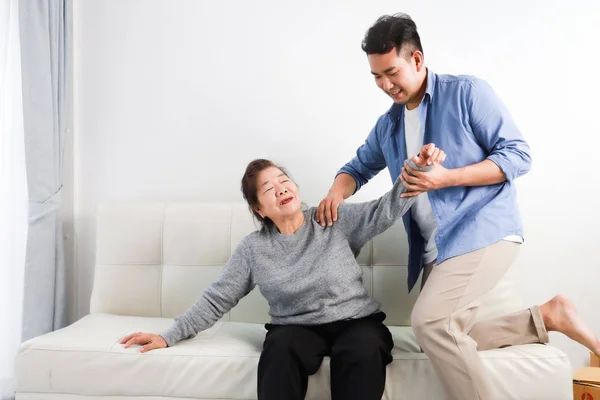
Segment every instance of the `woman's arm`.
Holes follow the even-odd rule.
[[[254,288],[254,284],[251,279],[249,254],[246,241],[242,241],[235,250],[232,256],[225,265],[219,278],[208,287],[200,298],[182,315],[176,317],[173,325],[168,329],[160,334],[170,347],[178,341],[196,336],[200,331],[210,328],[226,313]]]
[[[391,190],[377,200],[363,203],[341,205],[339,213],[345,214],[344,216],[340,215],[340,221],[336,224],[346,235],[353,251],[357,253],[367,241],[391,227],[401,216],[405,214],[415,201],[413,197],[399,197],[408,191],[399,175]],[[420,173],[425,173],[431,170],[437,164],[442,164],[446,158],[444,151],[436,147],[432,142],[423,146],[417,156],[405,161],[405,165]]]

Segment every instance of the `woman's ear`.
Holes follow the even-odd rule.
[[[261,218],[264,218],[264,215],[263,215],[258,207],[254,207],[254,209],[253,209],[256,213],[260,215]]]

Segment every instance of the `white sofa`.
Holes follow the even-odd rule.
[[[205,400],[256,399],[256,372],[265,332],[263,324],[269,320],[267,304],[258,289],[254,290],[212,328],[172,347],[141,354],[138,347],[124,349],[118,342],[126,334],[139,331],[160,332],[170,325],[174,316],[184,312],[216,277],[238,242],[255,227],[247,208],[240,204],[174,203],[170,204],[124,203],[101,205],[97,218],[96,266],[90,314],[70,326],[23,343],[15,362],[16,400],[125,400],[201,399]],[[369,291],[380,301],[395,340],[394,361],[387,368],[386,400],[444,399],[442,388],[426,356],[421,352],[409,325],[411,309],[417,293],[408,294],[406,289],[407,251],[403,229],[400,223],[368,243],[357,258],[364,269],[364,282]],[[499,399],[572,400],[571,366],[566,354],[551,346],[533,344],[480,352]],[[518,283],[519,271],[515,265],[485,300],[479,315],[481,319],[522,309]],[[307,399],[329,399],[329,362],[326,358],[318,373],[310,378]]]

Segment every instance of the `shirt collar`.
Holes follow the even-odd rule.
[[[434,94],[437,77],[435,73],[428,68],[427,69],[427,80],[426,91],[422,102],[426,102],[430,104]],[[396,104],[394,103],[389,110],[388,113],[394,122],[398,121],[402,117],[404,113],[405,105]]]

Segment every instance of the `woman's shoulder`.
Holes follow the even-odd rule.
[[[361,203],[343,203],[338,206],[338,220],[345,217],[347,218],[347,215],[356,212],[357,209],[361,207]],[[303,211],[307,220],[312,221],[312,224],[321,225],[317,221],[317,213],[318,207],[311,207]]]
[[[303,211],[305,218],[307,217],[313,220],[316,220],[316,213],[318,208],[316,206],[310,207],[304,206],[307,207]]]
[[[339,205],[337,215],[338,213],[338,220],[341,220],[349,218],[354,214],[358,214],[370,201],[366,202],[345,202]]]
[[[348,209],[352,209],[353,205],[340,204],[338,208],[338,217],[337,222],[332,225],[332,227],[327,226],[323,227],[317,220],[317,215],[318,207],[312,207],[304,211],[306,221],[310,221],[310,222],[313,227],[314,228],[310,231],[314,234],[318,232],[327,231],[335,230],[339,228],[338,222],[348,217],[347,215],[349,214]]]
[[[316,207],[310,207],[304,210],[303,211],[305,217],[305,221],[311,222],[309,224],[315,227],[321,227],[320,223],[318,222],[317,221],[317,215],[318,207],[314,206]]]
[[[260,229],[255,230],[244,237],[240,243],[248,247],[250,247],[267,239],[271,234],[270,230],[266,225]]]

